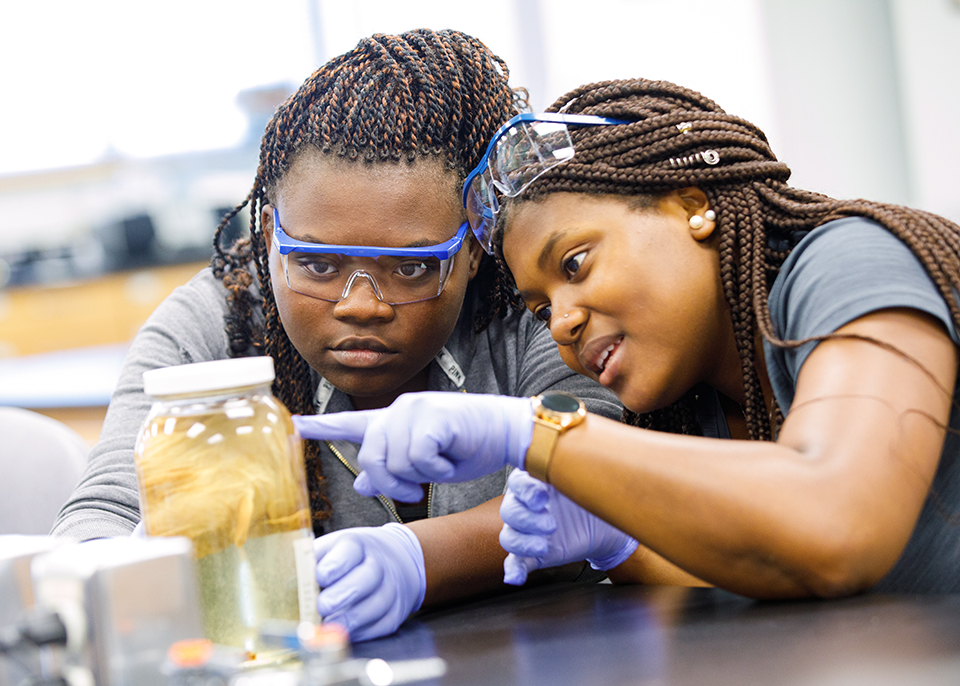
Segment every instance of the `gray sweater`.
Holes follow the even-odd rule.
[[[226,311],[225,290],[208,267],[196,275],[189,283],[175,290],[154,312],[135,337],[127,355],[103,425],[100,440],[90,453],[88,465],[75,491],[61,511],[52,533],[82,540],[129,534],[140,519],[138,486],[134,462],[134,446],[139,429],[153,402],[143,393],[142,374],[148,369],[228,358],[228,343],[223,321]],[[592,412],[618,419],[622,408],[614,395],[594,382],[571,371],[562,361],[546,327],[526,312],[494,320],[484,332],[475,334],[472,327],[473,308],[466,302],[456,328],[445,346],[464,374],[461,386],[457,387],[436,361],[431,363],[428,389],[523,396],[531,396],[548,389],[566,390],[581,397]],[[322,446],[321,463],[333,516],[323,523],[325,532],[356,526],[374,526],[398,519],[391,501],[360,496],[351,486],[358,470],[355,444],[339,441]],[[429,517],[464,511],[504,493],[506,474],[506,470],[464,484],[433,484],[429,486]],[[335,389],[324,410],[328,412],[351,410],[347,396]]]

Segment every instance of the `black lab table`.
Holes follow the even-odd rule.
[[[960,684],[960,596],[897,596],[863,595],[831,601],[756,601],[717,590],[599,584],[562,584],[530,589],[422,615],[409,621],[394,635],[354,646],[354,655],[392,659],[439,656],[448,661],[447,675],[424,684],[473,685],[632,685],[885,686],[889,685],[932,686]]]

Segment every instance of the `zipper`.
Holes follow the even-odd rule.
[[[356,477],[360,475],[345,458],[339,450],[329,441],[323,441],[327,446],[343,465]],[[399,523],[403,523],[393,503],[381,493],[377,497]],[[428,492],[428,515],[429,517],[430,498],[433,484],[430,484],[430,488]]]

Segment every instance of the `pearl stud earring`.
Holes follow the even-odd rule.
[[[690,228],[696,230],[702,228],[706,220],[713,222],[716,218],[716,213],[712,210],[707,210],[703,216],[699,215],[693,215],[689,220],[689,224]]]

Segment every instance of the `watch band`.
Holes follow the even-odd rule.
[[[549,484],[549,470],[555,448],[560,434],[583,422],[586,416],[586,407],[582,400],[571,394],[560,391],[547,391],[531,399],[533,411],[533,427],[530,445],[525,456],[524,469],[532,476]]]
[[[527,452],[524,467],[531,476],[549,484],[549,477],[548,470],[557,441],[561,432],[560,426],[555,423],[533,416],[533,432],[530,446]]]

